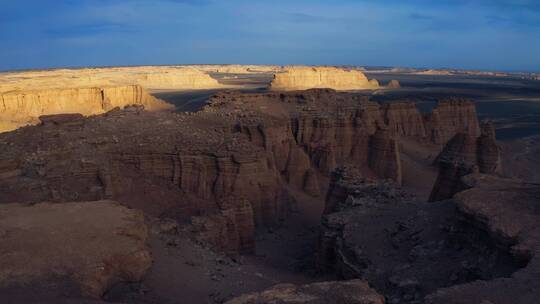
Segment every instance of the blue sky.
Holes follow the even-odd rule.
[[[216,63],[365,65],[372,66],[448,67],[475,69],[540,71],[540,0],[335,0],[146,0],[0,0],[0,70],[74,66]]]

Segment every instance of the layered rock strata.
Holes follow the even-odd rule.
[[[427,134],[430,141],[444,146],[455,134],[464,133],[477,138],[480,134],[480,130],[475,105],[473,101],[467,99],[451,98],[438,103],[431,113],[425,116],[425,122]]]
[[[243,295],[226,302],[226,304],[255,304],[272,303],[319,304],[341,303],[358,304],[385,304],[384,298],[374,290],[370,288],[366,282],[359,280],[352,280],[348,281],[335,281],[316,283],[301,286],[297,286],[292,284],[280,284],[261,292]]]
[[[43,116],[42,125],[0,135],[1,150],[0,163],[0,202],[82,201],[112,198],[154,216],[166,214],[185,220],[196,215],[194,229],[201,232],[201,237],[227,252],[253,250],[252,225],[271,225],[286,217],[290,200],[287,188],[304,191],[313,196],[322,195],[326,187],[323,182],[338,165],[353,164],[367,177],[392,179],[399,184],[401,176],[398,139],[403,134],[421,137],[423,129],[394,112],[403,110],[402,106],[383,106],[358,95],[327,90],[310,90],[304,92],[251,94],[223,93],[214,96],[202,111],[195,113],[148,112],[137,106],[111,110],[105,114],[82,119],[77,115]],[[412,111],[410,104],[405,104],[406,113]]]
[[[485,122],[482,126],[481,136],[477,137],[468,133],[460,133],[454,136],[447,144],[442,152],[437,158],[436,163],[439,167],[439,173],[432,192],[430,196],[430,201],[436,201],[450,198],[456,193],[467,187],[461,183],[461,177],[475,172],[490,174],[500,173],[501,170],[500,149],[496,142],[494,126],[491,122]]]
[[[302,90],[314,88],[329,88],[337,90],[352,90],[375,89],[379,88],[379,83],[375,80],[369,80],[361,71],[355,70],[349,70],[333,67],[286,67],[282,73],[276,73],[270,86],[272,90],[286,91],[293,90]]]
[[[111,286],[119,282],[138,282],[150,267],[152,259],[145,243],[147,236],[147,230],[142,212],[128,209],[115,202],[109,201],[97,201],[95,202],[72,202],[63,204],[43,203],[34,205],[8,204],[0,204],[0,241],[2,245],[0,252],[0,291],[4,289],[31,286],[37,282],[42,284],[48,280],[70,280],[76,282],[83,296],[98,298]],[[32,299],[40,302],[45,299]],[[53,283],[48,288],[55,288]],[[21,303],[27,301],[20,298]]]
[[[30,124],[35,124],[38,120],[38,116],[65,113],[79,113],[85,115],[94,115],[104,113],[116,107],[122,107],[133,104],[142,105],[148,110],[153,111],[171,109],[173,106],[166,103],[149,95],[141,86],[135,85],[127,86],[60,89],[55,89],[20,91],[15,91],[0,93],[0,132],[12,130],[18,127]]]

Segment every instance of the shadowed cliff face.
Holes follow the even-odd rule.
[[[430,197],[430,201],[436,201],[450,198],[456,193],[465,189],[466,187],[461,181],[461,177],[473,173],[478,173],[495,174],[501,172],[500,148],[496,143],[494,126],[491,122],[486,122],[482,124],[481,135],[477,137],[469,133],[460,133],[454,136],[447,144],[444,149],[438,157],[436,163],[439,167],[439,173]]]
[[[361,278],[368,281],[373,288],[384,295],[390,303],[483,303],[533,303],[538,294],[538,240],[539,226],[537,206],[539,186],[487,175],[470,175],[463,178],[462,182],[466,190],[460,192],[451,200],[430,203],[420,201],[392,183],[365,178],[357,168],[343,167],[334,170],[326,200],[326,208],[323,216],[317,252],[317,265],[321,271],[335,273],[342,279]]]
[[[392,179],[399,184],[402,176],[398,141],[400,136],[409,136],[420,142],[430,142],[433,127],[441,129],[440,125],[426,124],[419,114],[409,115],[418,112],[411,103],[382,106],[358,95],[327,90],[311,90],[302,92],[251,94],[224,93],[214,96],[202,111],[191,114],[148,112],[139,107],[129,107],[84,119],[79,116],[42,117],[42,125],[24,128],[0,135],[3,152],[0,159],[0,202],[78,201],[112,198],[153,215],[167,215],[182,219],[198,216],[192,220],[194,229],[217,248],[230,252],[250,252],[254,245],[252,233],[254,225],[272,225],[286,217],[291,199],[287,187],[319,197],[326,188],[325,180],[338,165],[354,164],[366,177]],[[454,104],[452,115],[442,116],[440,123],[454,126],[456,130],[468,128],[473,119],[462,117],[460,108]],[[439,107],[444,108],[447,103],[443,101]]]

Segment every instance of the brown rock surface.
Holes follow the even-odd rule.
[[[368,80],[366,76],[360,71],[356,70],[349,70],[333,67],[299,67],[286,67],[283,73],[279,73],[275,74],[274,79],[271,84],[271,89],[280,91],[297,90],[302,90],[314,88],[329,88],[337,90],[353,90],[376,89],[380,86],[376,80]]]
[[[99,298],[113,284],[123,281],[139,281],[151,265],[152,260],[148,249],[145,244],[147,236],[147,230],[142,213],[128,209],[113,201],[99,201],[95,202],[75,202],[63,204],[43,203],[34,205],[8,204],[0,204],[0,240],[2,244],[0,251],[0,289],[15,288],[36,282],[59,278],[73,280],[78,284],[82,295]]]
[[[334,272],[343,279],[361,278],[366,280],[391,303],[423,303],[426,296],[435,303],[481,303],[483,299],[497,303],[512,303],[510,295],[514,293],[517,298],[516,303],[528,303],[537,296],[538,272],[533,259],[530,263],[531,271],[525,272],[527,268],[518,270],[537,249],[528,245],[536,241],[535,230],[539,222],[534,210],[534,202],[538,192],[528,190],[518,197],[519,193],[527,189],[518,184],[506,183],[499,184],[502,192],[489,192],[473,189],[456,194],[456,202],[446,201],[431,203],[417,201],[404,191],[389,183],[366,179],[354,168],[341,168],[334,173],[327,198],[317,253],[317,264],[321,270]],[[521,280],[511,284],[507,278],[511,276]],[[518,224],[513,222],[517,217],[525,219]],[[519,243],[511,251],[507,247]],[[471,186],[479,182],[466,182]]]
[[[378,177],[391,179],[401,185],[402,180],[402,175],[400,154],[399,147],[397,140],[393,138],[388,130],[384,130],[380,129],[371,137],[370,147],[369,166],[375,173]]]
[[[409,136],[422,138],[426,137],[426,126],[424,125],[423,118],[415,103],[413,102],[395,102],[391,103],[382,104],[382,109],[384,117],[384,120],[392,134],[404,136]]]
[[[237,242],[235,225],[250,225],[246,217],[229,216],[229,208],[219,202],[232,196],[247,198],[251,210],[243,208],[242,214],[252,214],[255,225],[272,225],[287,216],[290,200],[289,188],[317,195],[317,183],[324,180],[337,166],[351,164],[357,166],[365,177],[381,177],[393,179],[399,183],[401,176],[399,148],[397,141],[401,132],[414,137],[422,128],[392,111],[415,112],[410,106],[383,106],[357,94],[341,93],[332,90],[316,89],[303,92],[242,94],[238,93],[220,93],[210,99],[204,109],[196,113],[147,112],[139,106],[111,110],[105,114],[68,122],[65,116],[43,117],[45,124],[0,135],[0,143],[3,152],[0,159],[0,202],[82,201],[111,198],[155,216],[167,214],[186,222],[191,216],[211,216],[213,224],[207,227],[221,227],[228,222],[231,244],[216,244],[228,252],[234,248],[249,251],[247,244],[253,244],[252,240]],[[376,130],[388,128],[383,113],[389,117],[396,134]],[[211,239],[223,231],[214,231],[209,234]],[[324,191],[325,185],[319,187]]]
[[[338,303],[361,304],[385,304],[384,298],[371,288],[365,281],[357,280],[352,280],[348,281],[335,281],[316,283],[301,286],[297,286],[292,284],[281,284],[273,287],[262,292],[243,295],[226,302],[226,304],[259,304],[268,303],[323,304]]]
[[[317,171],[312,168],[311,168],[306,172],[304,181],[303,190],[308,194],[312,196],[317,197],[321,195],[321,191],[320,188],[318,175]]]
[[[197,240],[204,244],[208,244],[219,252],[223,252],[229,255],[233,256],[239,253],[253,253],[255,248],[253,236],[255,227],[254,222],[253,210],[248,199],[228,198],[228,199],[219,201],[222,209],[219,213],[210,215],[192,217],[191,222],[192,231],[196,234]]]
[[[510,252],[515,259],[526,266],[508,277],[474,282],[455,286],[439,290],[427,297],[427,303],[459,304],[464,303],[507,303],[522,304],[535,303],[540,296],[540,216],[538,205],[540,198],[540,186],[536,184],[530,184],[515,180],[504,179],[488,175],[471,175],[463,178],[463,183],[472,188],[459,193],[455,196],[454,200],[459,210],[473,223],[478,227],[486,231],[494,242],[499,246]]]
[[[448,141],[456,134],[461,133],[465,133],[471,136],[476,137],[480,135],[480,130],[475,105],[473,101],[466,99],[452,98],[439,101],[431,114],[427,115],[425,120],[427,135],[431,142],[443,145]]]
[[[496,142],[494,129],[491,122],[486,122],[482,124],[482,131],[480,136],[476,137],[467,133],[460,133],[455,136],[448,142],[443,151],[437,158],[436,162],[439,167],[439,173],[430,197],[431,201],[446,199],[450,198],[456,193],[466,188],[461,181],[461,177],[469,174],[475,172],[490,174],[499,173],[501,170],[500,149]]]

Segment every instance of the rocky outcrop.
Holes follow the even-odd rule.
[[[37,123],[38,116],[65,113],[79,113],[83,115],[91,115],[100,114],[110,110],[116,107],[122,107],[133,104],[143,105],[149,111],[170,109],[172,106],[149,95],[142,87],[135,85],[130,86],[82,88],[68,89],[56,89],[24,91],[16,91],[4,93],[0,93],[0,120],[12,122],[0,130],[0,132],[10,130],[17,127]]]
[[[394,180],[396,183],[401,184],[402,180],[402,175],[401,162],[398,141],[391,136],[389,131],[385,130],[378,130],[371,138],[370,145],[369,166],[375,173],[378,177],[390,179]]]
[[[0,159],[0,202],[80,201],[114,199],[154,216],[166,215],[184,220],[197,216],[200,224],[195,229],[216,248],[229,252],[253,250],[253,240],[241,232],[252,234],[250,214],[254,225],[273,225],[286,217],[291,199],[288,190],[303,191],[312,196],[323,195],[326,188],[325,180],[336,167],[349,164],[357,166],[364,177],[393,179],[398,185],[402,176],[398,140],[401,133],[421,139],[422,128],[395,111],[414,112],[409,104],[393,106],[380,105],[360,95],[323,89],[282,93],[277,92],[248,94],[221,93],[211,98],[204,109],[196,113],[147,112],[137,105],[111,110],[105,114],[81,119],[79,115],[42,116],[42,125],[0,135],[0,143],[3,152]],[[226,207],[221,202],[229,200],[231,196],[247,199],[249,205]]]
[[[332,269],[340,269],[346,272],[345,268],[352,267],[353,269],[359,267],[351,264],[351,260],[347,256],[348,249],[346,244],[349,233],[347,226],[351,224],[356,228],[360,228],[353,224],[355,213],[347,211],[352,210],[360,210],[366,208],[373,208],[409,202],[413,197],[397,188],[394,183],[380,180],[369,179],[362,175],[361,170],[354,167],[339,167],[332,174],[326,200],[317,252],[317,265],[320,270],[324,271],[328,271]],[[362,264],[361,258],[358,263]],[[357,259],[353,257],[352,260]]]
[[[439,173],[430,197],[430,201],[434,201],[451,198],[456,193],[466,188],[461,181],[461,177],[476,172],[490,174],[499,173],[501,169],[500,150],[496,142],[494,128],[491,122],[485,122],[482,126],[482,131],[481,136],[477,137],[468,133],[459,133],[452,138],[438,157],[436,161],[439,167]]]
[[[359,169],[341,168],[334,172],[327,198],[325,212],[323,216],[316,261],[320,270],[332,272],[345,279],[360,278],[366,280],[391,303],[481,303],[484,299],[494,303],[513,303],[511,296],[516,291],[516,303],[527,303],[536,296],[538,272],[534,262],[535,247],[529,247],[539,221],[531,208],[538,193],[513,183],[501,184],[498,192],[489,192],[472,189],[457,194],[455,200],[432,203],[420,202],[393,184],[363,178]],[[530,260],[530,271],[518,270],[525,262]],[[512,223],[522,215],[526,216],[520,224]],[[478,182],[463,181],[470,187]],[[518,280],[511,284],[510,275]],[[524,192],[522,197],[517,198],[520,192]],[[539,186],[527,186],[531,189]],[[507,248],[514,245],[512,251]]]
[[[92,115],[104,113],[115,107],[122,107],[132,104],[143,104],[147,110],[159,110],[172,108],[172,106],[149,95],[146,89],[166,89],[185,90],[212,89],[225,87],[207,73],[192,67],[184,66],[164,66],[162,67],[128,67],[73,69],[0,73],[0,132],[12,130],[25,125],[37,123],[37,117],[41,115],[73,113],[80,113],[84,115]]]
[[[426,137],[426,127],[424,123],[423,118],[415,103],[413,102],[394,102],[390,103],[381,104],[385,124],[387,125],[390,132],[395,135],[411,137],[424,138]]]
[[[466,284],[462,284],[438,290],[426,298],[426,303],[436,304],[481,303],[514,303],[519,304],[534,303],[540,295],[540,216],[538,212],[538,205],[540,190],[538,185],[482,174],[480,175],[470,175],[463,178],[463,182],[469,189],[459,193],[454,197],[454,201],[460,212],[465,215],[471,224],[487,232],[490,238],[499,246],[510,253],[520,264],[526,266],[510,276],[491,280],[481,280]]]
[[[221,210],[215,214],[203,216],[196,216],[191,218],[191,229],[195,234],[198,241],[205,245],[209,245],[215,250],[231,256],[254,252],[255,246],[253,237],[255,228],[253,210],[249,200],[230,197],[230,198],[219,201]]]
[[[453,98],[439,101],[431,113],[425,117],[426,132],[428,137],[431,142],[443,145],[451,139],[455,135],[459,133],[464,133],[477,138],[480,134],[480,130],[474,102],[467,99],[463,99]]]
[[[221,94],[213,97],[205,109],[206,112],[221,111],[236,113],[241,110],[246,111],[259,110],[260,108],[273,107],[275,112],[256,127],[238,126],[237,129],[248,136],[251,141],[273,153],[278,170],[285,173],[289,183],[300,188],[305,184],[308,170],[312,167],[316,169],[323,175],[328,176],[333,169],[340,165],[351,163],[363,168],[367,175],[375,175],[387,178],[401,178],[398,148],[390,133],[381,131],[377,133],[378,126],[384,126],[379,105],[354,95],[338,93],[332,90],[309,90],[300,94],[294,93],[240,94]]]
[[[147,230],[142,213],[137,211],[128,209],[113,201],[98,201],[96,202],[73,202],[64,204],[42,203],[34,205],[8,204],[0,204],[0,241],[2,245],[0,252],[0,289],[5,288],[31,286],[32,282],[62,279],[76,281],[83,296],[98,298],[111,286],[119,282],[138,282],[150,267],[152,260],[149,250],[146,246]],[[48,288],[55,288],[53,284]]]
[[[348,70],[332,67],[286,67],[283,73],[279,73],[275,74],[274,79],[271,84],[271,89],[280,91],[297,90],[302,90],[314,88],[329,88],[337,90],[352,90],[375,89],[379,87],[377,80],[368,80],[366,76],[360,71],[356,70]]]
[[[378,294],[375,290],[371,289],[365,281],[359,280],[351,280],[349,281],[335,281],[315,283],[307,285],[298,286],[291,284],[280,284],[261,292],[243,295],[226,302],[226,304],[254,304],[272,303],[319,304],[341,303],[360,304],[385,304],[384,297]]]
[[[391,82],[390,80],[386,86],[386,88],[391,89],[397,89],[401,88],[401,85],[399,81],[397,80],[391,80]]]

